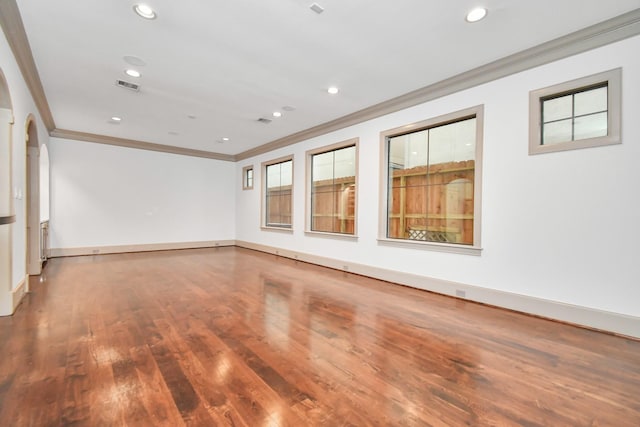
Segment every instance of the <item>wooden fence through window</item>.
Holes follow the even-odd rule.
[[[407,169],[397,169],[392,171],[389,204],[391,208],[388,217],[388,237],[396,238],[467,244],[473,245],[474,192],[474,176],[475,164],[474,160],[450,162]]]

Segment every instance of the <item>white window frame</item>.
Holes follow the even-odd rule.
[[[359,181],[358,176],[359,166],[358,168],[359,158],[359,138],[355,137],[344,141],[310,150],[306,151],[306,184],[305,225],[305,234],[351,239],[357,239],[358,227],[358,185]],[[312,222],[312,174],[312,157],[315,155],[334,151],[349,147],[355,146],[355,154],[356,160],[355,169],[354,226],[354,234],[344,233],[320,231],[311,230]]]
[[[245,190],[252,190],[254,186],[255,178],[255,171],[253,165],[250,165],[243,167],[242,174],[242,189]],[[252,171],[252,176],[251,183],[249,184],[247,175],[249,171]]]
[[[621,80],[622,72],[621,68],[611,70],[532,91],[529,95],[529,155],[539,154],[578,149],[610,145],[621,143]],[[542,144],[542,102],[546,99],[553,97],[572,94],[598,84],[606,84],[608,88],[607,115],[607,135],[599,137],[557,143],[546,145]]]
[[[261,165],[261,228],[265,230],[273,230],[287,232],[293,232],[294,216],[294,168],[295,167],[293,154],[264,162]],[[267,223],[267,205],[266,200],[268,180],[266,171],[268,166],[286,162],[291,160],[292,164],[291,202],[291,224],[279,226]],[[255,172],[254,174],[254,181],[255,179]]]
[[[481,255],[481,212],[482,202],[481,198],[482,180],[482,156],[484,120],[484,104],[472,107],[419,122],[387,130],[380,133],[380,184],[379,223],[378,242],[381,244],[407,248],[419,248],[430,250],[477,256]],[[405,239],[390,238],[387,233],[388,221],[388,142],[391,137],[432,128],[473,117],[474,115],[476,119],[476,139],[474,173],[474,222],[473,245],[450,243],[444,243]]]

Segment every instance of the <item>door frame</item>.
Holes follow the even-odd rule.
[[[42,267],[40,252],[40,183],[39,175],[40,159],[40,151],[35,117],[30,113],[25,123],[25,147],[26,156],[25,199],[26,203],[25,216],[25,260],[26,276],[25,281],[26,291],[29,292],[29,275],[40,275]]]
[[[13,140],[12,131],[14,120],[12,103],[7,83],[2,69],[0,69],[0,175],[0,213],[0,315],[12,315],[15,307],[13,299],[13,245],[12,240],[13,224],[16,220],[12,194],[13,188],[13,173],[12,169],[13,157]]]

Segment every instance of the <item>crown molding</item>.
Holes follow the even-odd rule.
[[[35,63],[17,4],[15,0],[0,0],[0,24],[28,88],[33,98],[42,119],[48,131],[52,131],[56,127]]]
[[[152,151],[174,154],[234,162],[236,161],[235,156],[231,155],[165,145],[135,140],[120,138],[88,133],[62,129],[55,129],[50,132],[50,136],[53,137],[110,145]]]
[[[506,57],[500,59],[444,80],[325,123],[276,140],[236,155],[236,160],[242,160],[328,133],[411,107],[520,72],[571,56],[640,34],[640,8],[627,13]]]

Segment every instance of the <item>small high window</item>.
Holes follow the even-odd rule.
[[[620,143],[620,91],[621,69],[613,70],[530,92],[530,107],[531,113],[529,152],[533,154],[582,148]]]
[[[246,190],[253,189],[254,172],[252,164],[251,166],[247,166],[243,168],[243,190]]]
[[[310,187],[307,209],[308,216],[307,231],[354,235],[356,228],[356,182],[357,160],[357,138],[347,141],[313,150],[307,152],[307,170]]]
[[[264,187],[263,210],[263,227],[287,228],[292,228],[292,196],[293,174],[293,159],[288,157],[263,164],[263,177]]]

